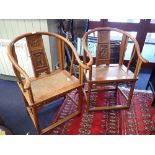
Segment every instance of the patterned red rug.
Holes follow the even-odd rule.
[[[86,110],[85,101],[83,98],[82,111],[81,115],[77,116],[76,117],[61,125],[54,129],[53,130],[51,134],[58,135],[140,135],[155,134],[155,108],[151,107],[151,103],[153,99],[153,97],[151,93],[141,92],[135,91],[133,97],[132,103],[130,109],[128,110],[118,110],[91,112],[88,114],[86,114]],[[112,105],[116,103],[115,95],[111,92],[101,93],[93,93],[91,98],[91,102],[92,106],[96,104],[99,106],[105,104],[110,104]],[[68,98],[66,98],[60,109],[56,118],[56,120],[60,119],[76,110],[76,105]],[[122,95],[118,92],[119,98],[119,103],[124,103],[126,102]],[[70,94],[75,98],[76,98],[75,91]],[[123,91],[127,94],[129,92],[126,90]],[[109,100],[109,97],[113,99]]]

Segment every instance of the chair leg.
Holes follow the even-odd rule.
[[[89,111],[90,103],[91,91],[92,83],[88,83],[88,89],[87,102],[87,106],[86,111],[88,114]]]
[[[131,82],[133,83],[130,83],[130,91],[129,92],[127,104],[128,108],[130,108],[132,98],[134,90],[135,82]]]
[[[29,107],[28,103],[24,95],[22,94],[24,102],[26,109],[27,114],[30,116],[30,113],[28,112],[27,107]]]
[[[38,134],[41,134],[41,129],[39,124],[38,113],[37,109],[35,108],[30,109],[32,110],[32,116],[33,118],[32,119]]]
[[[116,85],[115,91],[115,95],[117,99],[118,86],[119,85]]]
[[[118,85],[117,83],[114,91],[116,91],[114,93],[114,97],[116,100],[116,105],[118,102]]]
[[[78,89],[79,100],[78,101],[78,111],[81,112],[82,105],[82,101],[83,97],[82,87]]]

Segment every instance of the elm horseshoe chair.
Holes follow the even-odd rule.
[[[8,46],[8,56],[11,62],[16,76],[18,81],[18,84],[22,93],[27,111],[30,116],[38,134],[49,134],[52,129],[61,124],[74,117],[79,114],[80,114],[81,110],[82,95],[83,81],[81,74],[83,70],[89,68],[82,63],[77,54],[76,50],[72,44],[65,38],[55,33],[47,32],[35,32],[33,33],[26,33],[19,36],[12,40]],[[77,110],[71,114],[61,119],[56,122],[52,123],[47,127],[42,129],[38,117],[38,110],[43,107],[47,104],[62,96],[67,96],[77,105]],[[26,41],[31,60],[34,74],[34,77],[30,78],[26,72],[19,66],[18,59],[16,52],[15,43],[23,38],[27,40]],[[56,44],[58,55],[59,65],[59,69],[50,72],[50,70],[47,57],[45,51],[44,44],[42,36],[48,36],[53,38],[56,40]],[[72,53],[72,62],[70,67],[70,71],[65,70],[64,46],[66,45],[71,49]],[[73,66],[75,59],[78,63],[79,69],[79,78],[75,77],[72,73]],[[78,96],[78,101],[77,101],[67,94],[73,90],[77,90]]]
[[[138,41],[128,33],[122,30],[114,28],[106,27],[100,27],[102,28],[98,28],[92,29],[85,33],[82,39],[82,44],[84,49],[83,56],[83,61],[85,64],[87,60],[87,56],[89,56],[90,61],[88,70],[85,70],[85,78],[88,83],[88,86],[87,91],[85,88],[85,96],[87,103],[87,112],[91,111],[102,110],[130,109],[130,106],[134,89],[135,83],[138,78],[138,76],[141,66],[142,62],[147,63],[148,61],[141,57]],[[127,102],[127,104],[126,105],[117,103],[115,104],[110,105],[94,106],[91,105],[91,93],[94,92],[98,92],[101,91],[113,91],[116,97],[116,102],[118,102],[118,92],[120,92],[125,98]],[[96,62],[97,63],[93,64],[93,58],[90,54],[90,49],[88,48],[89,40],[93,35],[96,40]],[[119,44],[118,57],[114,52],[114,50],[112,51],[113,42],[115,38],[112,39],[111,34],[114,34],[114,32],[117,33],[120,38],[120,40],[116,42]],[[124,64],[124,61],[125,53],[128,47],[128,44],[131,43],[132,41],[133,47],[132,49],[131,47],[131,54],[130,59],[126,67]],[[130,87],[129,94],[127,95],[119,88],[120,84],[128,84]],[[131,64],[133,64],[133,60],[134,56],[137,56],[137,63],[135,64],[135,68],[133,72],[129,69],[131,69]],[[115,55],[112,60],[112,54],[115,54]],[[118,60],[117,62],[115,61]]]

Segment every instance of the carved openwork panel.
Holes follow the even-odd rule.
[[[108,45],[106,44],[98,44],[98,49],[99,53],[98,54],[100,55],[98,55],[100,59],[108,59]]]
[[[39,68],[46,67],[46,65],[45,61],[46,61],[43,53],[41,52],[35,52],[37,53],[33,52],[32,54],[32,58],[34,62],[34,66],[35,68]]]
[[[105,64],[107,64],[107,66],[110,62],[110,32],[108,31],[99,31],[98,34],[97,45],[96,60],[96,65]]]
[[[48,62],[45,51],[43,43],[42,36],[38,34],[33,34],[30,36],[26,37],[28,47],[32,62],[33,69],[36,77],[38,77],[41,73],[46,72],[46,73],[50,73],[49,65]]]
[[[98,43],[109,43],[110,39],[110,31],[99,31],[98,34]]]
[[[41,35],[35,34],[32,35],[27,37],[27,42],[29,46],[29,48],[32,50],[30,51],[40,50],[38,49],[43,49],[43,43]]]

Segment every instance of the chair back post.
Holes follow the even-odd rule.
[[[73,73],[73,67],[75,59],[75,56],[73,52],[72,51],[72,56],[70,68],[70,75],[74,74]]]
[[[83,64],[87,65],[87,53],[85,49],[83,47]],[[85,78],[84,76],[87,72],[88,69],[84,69],[83,72],[83,83]],[[86,43],[88,38],[88,36],[85,41]]]
[[[127,65],[127,70],[129,70],[131,64],[135,54],[137,53],[136,50],[135,45],[134,45],[130,59]]]
[[[126,51],[129,38],[129,37],[124,34],[123,33],[121,45],[120,48],[119,64],[120,66],[123,65],[125,54]]]
[[[83,47],[83,63],[86,64],[87,60],[86,62],[87,54],[87,53]],[[88,39],[87,35],[85,39],[85,45]]]
[[[59,62],[60,68],[62,71],[64,68],[64,58],[65,52],[64,54],[65,50],[64,47],[65,49],[64,45],[64,41],[63,40],[58,38],[57,41],[58,55]]]

